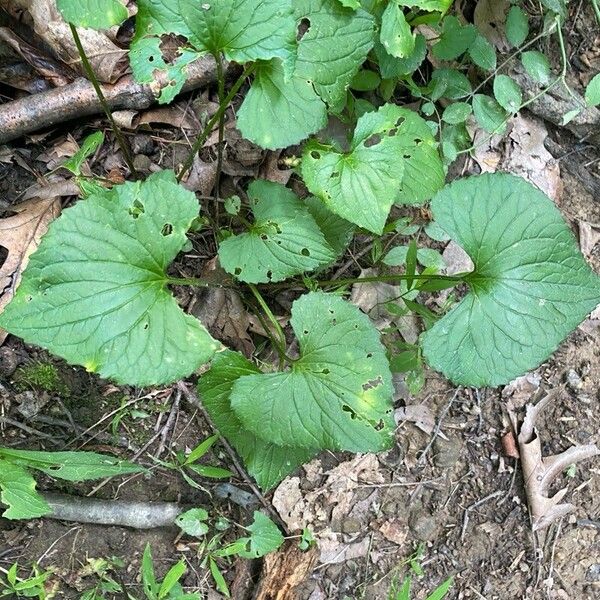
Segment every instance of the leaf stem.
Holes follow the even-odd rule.
[[[600,24],[600,6],[598,2],[598,0],[592,0],[592,4],[599,26]]]
[[[168,284],[173,285],[190,286],[204,288],[237,289],[236,286],[202,279],[198,278],[168,278],[166,282]]]
[[[251,284],[247,284],[256,299],[272,324],[280,340],[273,340],[280,357],[280,368],[284,359],[293,362],[285,353],[286,340],[285,335],[281,326],[274,315],[255,285]]]
[[[219,121],[219,127],[217,153],[217,164],[215,180],[215,219],[218,224],[219,221],[219,211],[220,183],[223,160],[223,145],[224,137],[225,115],[225,110],[220,114]],[[217,68],[218,90],[219,106],[225,105],[225,87],[223,61],[221,53],[215,53],[215,59]]]
[[[208,122],[199,136],[194,143],[188,156],[176,179],[180,182],[189,169],[192,167],[195,156],[203,146],[210,135],[214,127],[224,114],[231,101],[237,93],[246,79],[255,70],[256,66],[254,63],[246,67],[243,73],[234,84],[222,103],[221,102],[218,109]]]
[[[85,71],[89,79],[93,86],[103,110],[109,121],[123,155],[125,161],[133,177],[137,179],[138,175],[133,163],[133,158],[129,148],[120,128],[115,121],[94,71],[89,61],[76,28],[73,24],[68,23]]]

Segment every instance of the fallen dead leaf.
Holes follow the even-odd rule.
[[[193,164],[186,178],[182,185],[187,189],[194,192],[198,192],[203,196],[209,196],[214,188],[216,182],[217,168],[217,161],[205,162],[197,154],[194,158]]]
[[[436,422],[434,414],[428,406],[424,404],[410,404],[397,409],[394,413],[396,424],[406,421],[411,422],[422,431],[430,435],[434,432]],[[441,431],[437,434],[444,439],[448,439]]]
[[[508,0],[480,0],[475,4],[474,17],[474,23],[478,30],[502,53],[509,51],[510,47],[504,34],[504,24],[506,20],[506,15],[510,4]]]
[[[594,224],[583,221],[578,221],[580,249],[583,255],[589,258],[596,245],[600,242],[600,224]]]
[[[408,527],[406,522],[398,519],[391,519],[385,521],[377,530],[388,540],[402,547],[406,542],[408,535]]]
[[[33,199],[11,208],[16,214],[7,218],[0,220],[0,235],[1,245],[9,252],[4,264],[0,267],[0,313],[12,298],[20,280],[29,258],[39,244],[49,225],[60,213],[61,207],[60,200],[55,197],[47,199]],[[7,333],[0,329],[0,345],[6,339]]]

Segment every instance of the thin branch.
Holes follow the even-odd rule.
[[[102,107],[109,121],[125,160],[131,173],[134,178],[138,177],[130,150],[124,137],[119,127],[113,117],[105,97],[91,65],[88,59],[75,25],[69,24],[73,38],[79,53],[85,71],[94,88]]]

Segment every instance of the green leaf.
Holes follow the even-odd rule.
[[[342,5],[342,6],[353,9],[357,9],[360,8],[360,0],[338,0]]]
[[[227,59],[238,63],[275,58],[289,60],[294,49],[296,29],[292,13],[291,0],[224,0],[201,2],[197,0],[179,0],[179,12],[191,33],[190,41],[199,51],[214,54],[223,53]]]
[[[473,259],[475,270],[467,279],[471,291],[461,302],[422,336],[424,356],[431,366],[456,383],[478,387],[501,385],[539,365],[600,301],[600,280],[587,265],[570,230],[552,201],[525,180],[506,174],[490,174],[456,181],[438,194],[431,203],[435,220]]]
[[[22,467],[0,458],[0,501],[9,507],[4,512],[2,517],[8,519],[28,519],[40,517],[50,512],[50,508],[46,502],[36,490],[36,483],[33,477]]]
[[[375,37],[375,22],[373,17],[362,9],[354,10],[342,7],[337,0],[296,0],[293,5],[296,22],[307,20],[310,26],[298,43],[295,75],[313,83],[316,91],[327,104],[332,112],[340,112],[345,105],[347,88],[366,58],[373,45]]]
[[[600,72],[590,81],[586,89],[585,95],[586,103],[590,106],[595,106],[600,105]]]
[[[561,17],[566,18],[568,10],[567,12],[566,0],[541,0],[542,4],[547,8],[553,12],[560,15]]]
[[[136,4],[138,9],[135,26],[135,38],[136,40],[147,35],[159,35],[171,33],[177,34],[189,39],[192,35],[185,22],[181,13],[178,0],[137,0]]]
[[[107,29],[115,25],[118,25],[128,18],[128,12],[123,3],[118,0],[57,0],[57,6],[63,17],[66,21],[76,26],[97,29]]]
[[[310,82],[295,75],[287,79],[280,61],[274,60],[268,63],[260,63],[257,68],[255,78],[238,113],[238,126],[244,137],[262,147],[270,149],[282,148],[297,144],[325,126],[327,122],[327,111],[326,106],[316,93]]]
[[[230,598],[230,592],[226,582],[215,560],[211,557],[209,557],[209,565],[211,573],[217,589],[220,593],[224,595],[228,598]]]
[[[529,28],[528,17],[521,7],[517,6],[512,6],[508,13],[506,23],[506,35],[509,42],[513,47],[517,47],[524,43],[529,34]]]
[[[490,133],[502,134],[506,128],[506,120],[508,115],[495,99],[483,94],[476,94],[473,98],[473,113],[478,124],[486,131]]]
[[[390,2],[383,13],[381,20],[381,24],[380,41],[389,55],[398,58],[404,58],[410,55],[413,51],[415,47],[415,37],[410,26],[407,22],[403,10],[394,2]]]
[[[363,92],[376,90],[379,86],[381,82],[381,78],[376,72],[366,69],[362,69],[355,75],[350,84],[350,88],[357,91],[363,91]]]
[[[444,111],[442,115],[442,120],[447,123],[454,124],[463,123],[471,115],[472,111],[471,105],[465,102],[456,102],[449,105]]]
[[[355,225],[337,215],[329,210],[318,198],[311,196],[305,200],[305,204],[324,236],[327,242],[334,251],[337,257],[343,253],[351,241],[355,231]]]
[[[426,600],[441,600],[445,597],[453,583],[453,578],[451,577],[444,581],[431,595],[427,596]]]
[[[366,315],[337,296],[312,291],[295,301],[292,308],[291,325],[298,338],[301,356],[287,372],[244,376],[235,382],[231,394],[231,404],[244,426],[265,440],[280,445],[290,444],[311,449],[351,450],[360,452],[380,450],[389,446],[393,432],[391,377],[385,353],[377,332]]]
[[[264,283],[281,281],[291,276],[313,270],[334,260],[336,256],[308,210],[292,191],[277,183],[261,180],[254,180],[248,190],[255,221],[249,232],[227,238],[219,246],[219,256],[222,267],[241,281],[252,283]]]
[[[551,75],[551,69],[549,61],[545,55],[538,51],[526,51],[521,54],[521,60],[524,67],[527,72],[534,80],[543,85],[550,83]]]
[[[440,12],[445,13],[449,9],[452,4],[453,0],[398,0],[398,3],[403,6],[412,7],[417,8],[421,10],[433,12]]]
[[[68,481],[82,481],[142,472],[144,469],[132,463],[106,455],[90,452],[75,451],[71,452],[49,452],[20,450],[5,448],[0,448],[0,457],[20,466],[37,469],[52,477]]]
[[[424,248],[419,248],[416,252],[416,259],[423,267],[434,267],[439,270],[445,268],[445,264],[440,253],[432,249]],[[383,259],[383,263],[389,266],[401,266],[406,264],[409,247],[410,246],[404,245],[393,247]]]
[[[401,588],[396,599],[397,600],[410,600],[411,579],[408,575],[404,580]]]
[[[158,598],[161,600],[168,597],[171,591],[186,571],[185,561],[182,559],[170,568],[163,580],[158,591]]]
[[[190,469],[199,475],[204,477],[216,479],[220,479],[229,478],[233,476],[232,472],[226,469],[209,465],[192,464],[186,467]]]
[[[210,516],[204,508],[194,508],[181,513],[175,520],[175,524],[185,533],[193,537],[202,537],[208,532],[209,528],[208,524],[206,522]]]
[[[219,346],[196,319],[183,313],[166,287],[169,280],[164,271],[187,242],[186,233],[198,212],[198,203],[194,195],[178,185],[172,172],[164,171],[151,176],[144,182],[127,183],[93,196],[64,211],[61,217],[52,223],[38,249],[32,256],[16,294],[0,316],[0,326],[30,343],[37,344],[72,363],[83,365],[90,371],[123,383],[140,386],[157,384],[181,379],[209,360]]]
[[[387,79],[397,79],[401,77],[412,73],[417,70],[424,60],[427,53],[427,46],[425,37],[421,34],[417,34],[415,38],[415,45],[411,54],[401,59],[394,57],[387,53],[380,41],[376,40],[374,50],[379,66],[382,78]]]
[[[69,159],[60,166],[67,169],[75,175],[80,175],[83,162],[97,150],[97,148],[101,146],[104,140],[104,132],[98,131],[86,137],[80,149]]]
[[[511,78],[505,75],[496,75],[493,85],[494,95],[499,105],[508,112],[513,114],[517,112],[521,106],[523,99],[521,89],[517,83]]]
[[[472,88],[470,81],[464,74],[455,69],[447,68],[435,69],[432,75],[431,80],[433,87],[432,91],[430,95],[431,99],[435,101],[442,97],[454,100],[463,98],[471,94]]]
[[[495,49],[487,39],[480,34],[477,34],[476,38],[469,48],[469,55],[474,63],[481,68],[488,71],[494,70],[496,67],[497,61]]]
[[[301,465],[314,457],[315,451],[285,446],[278,446],[262,439],[244,427],[230,405],[230,395],[233,385],[241,377],[261,372],[241,354],[229,350],[216,355],[210,370],[200,378],[198,389],[203,403],[220,432],[231,444],[243,460],[248,472],[263,490],[268,490]]]
[[[284,538],[278,527],[265,515],[258,511],[254,511],[254,522],[247,528],[251,535],[245,538],[241,538],[240,541],[244,541],[247,545],[246,549],[239,552],[239,556],[250,559],[256,559],[276,550],[283,544]]]
[[[151,84],[155,87],[160,87],[158,102],[162,104],[170,103],[181,90],[186,80],[188,66],[200,56],[196,51],[185,48],[181,49],[175,59],[167,63],[163,57],[161,49],[161,39],[157,37],[144,37],[134,39],[130,47],[129,56],[131,69],[137,82],[144,84]]]
[[[358,120],[349,152],[344,154],[332,147],[312,142],[306,145],[301,167],[303,178],[309,190],[324,202],[328,209],[347,220],[376,233],[382,232],[393,201],[418,203],[429,189],[439,190],[440,172],[443,183],[443,173],[435,142],[426,123],[414,112],[387,103],[376,112],[366,113]],[[420,189],[414,186],[418,178]]]
[[[151,544],[147,543],[143,553],[141,567],[142,583],[145,594],[147,598],[152,599],[158,598],[157,592],[158,590],[158,586],[156,581],[150,545]]]
[[[468,50],[475,40],[477,36],[477,29],[472,25],[467,25],[463,26],[455,16],[448,16],[444,18],[442,32],[439,40],[432,48],[433,55],[437,58],[443,60],[454,60]]]

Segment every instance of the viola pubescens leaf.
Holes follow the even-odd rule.
[[[475,271],[466,278],[471,290],[462,301],[422,336],[423,353],[428,363],[455,383],[480,387],[504,384],[543,362],[600,301],[600,280],[586,263],[569,228],[551,200],[525,180],[511,175],[498,173],[458,180],[437,194],[431,204],[435,222],[468,253],[475,265]]]
[[[333,261],[336,257],[335,252],[328,243],[308,209],[291,190],[280,184],[263,180],[255,180],[249,187],[248,192],[255,221],[249,231],[228,238],[221,243],[219,249],[219,258],[223,268],[240,280],[250,283],[264,283],[281,281],[291,276],[316,269]]]
[[[1,326],[26,341],[43,347],[71,363],[85,366],[88,370],[119,382],[142,386],[174,381],[188,375],[210,359],[219,346],[198,320],[184,313],[168,290],[166,269],[187,242],[186,234],[199,209],[195,196],[176,183],[174,174],[168,170],[149,176],[145,182],[128,183],[94,194],[63,212],[61,217],[53,222],[37,250],[32,256],[16,294],[0,317]]]
[[[292,307],[291,325],[299,341],[300,358],[294,361],[289,371],[277,373],[250,375],[240,378],[234,383],[230,399],[233,409],[244,426],[266,441],[281,445],[291,444],[297,448],[345,450],[361,452],[379,451],[390,447],[393,432],[391,375],[384,348],[380,341],[378,332],[367,317],[357,308],[337,296],[320,292],[311,292],[296,300]]]

